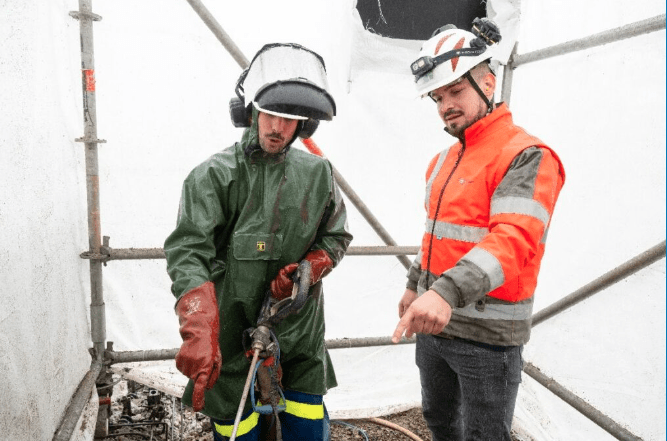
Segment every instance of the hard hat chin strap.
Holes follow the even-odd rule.
[[[491,113],[493,109],[493,104],[487,97],[483,92],[471,74],[468,70],[463,76],[468,79],[468,80],[472,86],[482,98],[487,105],[488,109],[487,113]]]

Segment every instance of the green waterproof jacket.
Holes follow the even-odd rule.
[[[244,353],[242,338],[243,331],[256,325],[261,305],[271,282],[283,266],[301,260],[309,250],[324,249],[336,265],[341,261],[352,238],[348,231],[345,206],[334,180],[331,165],[327,160],[290,147],[277,155],[266,155],[258,144],[257,127],[255,122],[244,134],[240,142],[214,155],[194,169],[184,181],[176,228],[166,240],[164,246],[173,294],[178,298],[190,290],[210,281],[215,284],[220,317],[220,345],[223,361],[220,376],[214,387],[206,392],[204,414],[219,419],[232,419],[237,411],[250,364]],[[325,331],[322,286],[321,282],[311,287],[308,301],[299,313],[289,316],[274,329],[280,345],[284,389],[321,395],[337,384],[331,361],[324,344]],[[190,406],[193,382],[189,381],[184,393],[183,402]]]

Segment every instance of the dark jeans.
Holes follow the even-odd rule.
[[[419,334],[417,338],[416,351],[416,363],[419,368],[422,390],[422,403],[424,417],[435,441],[511,441],[510,432],[518,388],[521,381],[522,361],[521,355],[523,346],[499,347],[484,345],[457,338],[449,339]]]

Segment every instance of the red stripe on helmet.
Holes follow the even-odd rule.
[[[453,50],[457,50],[462,48],[465,41],[465,37],[462,37],[457,43],[454,47]],[[459,60],[459,57],[455,57],[451,59],[452,65],[452,71],[455,71]]]
[[[450,37],[454,34],[448,34],[441,38],[437,45],[436,46],[434,53],[434,56],[437,55],[444,42]]]

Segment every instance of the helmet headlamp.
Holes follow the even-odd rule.
[[[433,69],[436,65],[433,58],[428,56],[421,57],[411,64],[411,70],[413,75],[421,77]]]
[[[462,56],[477,56],[482,54],[486,49],[486,44],[481,47],[475,47],[451,50],[435,57],[425,56],[420,57],[419,59],[412,63],[411,67],[412,73],[415,77],[415,82],[439,65],[454,58]]]

